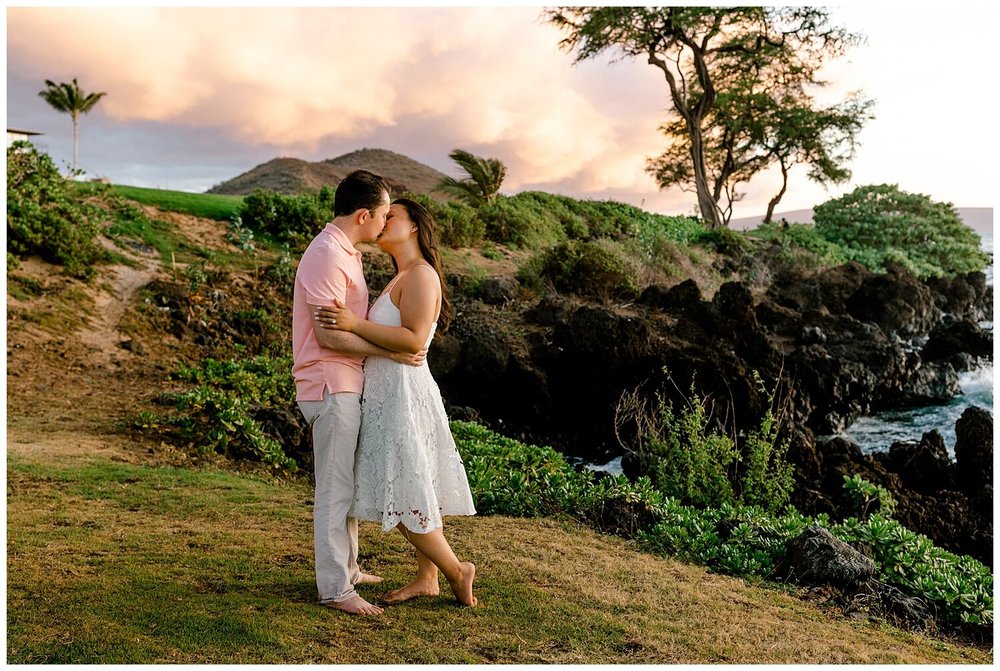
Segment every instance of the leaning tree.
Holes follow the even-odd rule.
[[[671,114],[660,128],[669,141],[666,151],[646,164],[662,189],[676,185],[696,193],[700,214],[712,228],[727,225],[734,203],[741,198],[739,186],[774,164],[783,168],[784,181],[775,205],[787,187],[788,170],[797,163],[810,165],[810,177],[825,183],[846,180],[858,132],[870,116],[871,101],[852,93],[845,102],[825,108],[818,106],[812,93],[826,83],[817,77],[822,64],[860,42],[861,36],[830,24],[827,10],[813,7],[565,7],[545,11],[547,19],[567,33],[560,45],[576,52],[575,63],[610,51],[612,58],[643,57],[664,74],[672,104]]]
[[[77,167],[78,119],[80,114],[88,113],[106,93],[100,92],[86,94],[80,88],[75,77],[71,83],[56,83],[50,80],[45,80],[46,89],[38,93],[46,102],[58,111],[71,114],[73,125],[73,161],[72,172],[76,175]]]

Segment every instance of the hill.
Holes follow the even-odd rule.
[[[350,172],[356,169],[366,169],[382,176],[388,181],[395,196],[407,190],[420,194],[431,193],[445,175],[437,170],[408,157],[388,150],[364,148],[338,157],[315,162],[289,157],[275,158],[208,190],[209,194],[246,195],[258,189],[270,190],[285,194],[296,194],[317,191],[324,186],[335,186]]]

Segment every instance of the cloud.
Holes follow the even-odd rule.
[[[211,128],[239,142],[276,146],[307,153],[334,142],[414,127],[434,128],[442,155],[459,146],[503,159],[509,166],[508,188],[517,189],[521,184],[573,182],[588,190],[652,185],[642,170],[646,153],[659,142],[655,131],[658,111],[649,107],[637,68],[620,69],[614,82],[603,69],[572,68],[570,55],[558,51],[558,33],[541,19],[537,8],[476,9],[218,8],[10,8],[9,13],[8,68],[21,78],[78,79],[85,90],[108,91],[100,109],[115,122],[156,122],[193,128]],[[620,116],[623,94],[640,119]],[[637,79],[632,91],[621,91],[621,74]],[[618,88],[610,99],[600,81]]]

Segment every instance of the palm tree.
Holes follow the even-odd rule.
[[[456,149],[448,155],[468,174],[467,178],[460,180],[450,177],[443,179],[437,188],[441,192],[456,196],[470,204],[476,206],[486,204],[496,197],[506,173],[506,166],[498,159],[493,158],[485,159],[474,155],[467,151],[460,149]]]
[[[77,168],[78,118],[80,113],[88,113],[106,93],[101,92],[86,94],[79,88],[76,77],[70,83],[56,83],[50,80],[44,80],[47,88],[39,93],[55,110],[71,114],[73,123],[73,164],[72,171],[75,176]]]

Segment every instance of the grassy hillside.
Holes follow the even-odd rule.
[[[153,206],[166,211],[177,212],[203,218],[224,221],[228,221],[238,210],[243,200],[242,196],[235,195],[203,194],[121,185],[111,185],[112,193],[141,204]],[[78,184],[78,188],[92,190],[100,187],[90,184]]]
[[[311,551],[311,488],[305,483],[273,480],[221,471],[141,464],[112,438],[93,451],[67,449],[64,435],[31,438],[15,431],[8,457],[8,663],[23,663],[989,663],[989,652],[931,640],[876,624],[828,616],[821,607],[772,589],[763,589],[689,565],[636,552],[628,543],[567,522],[496,517],[457,519],[447,529],[458,555],[477,563],[480,607],[466,610],[444,596],[391,607],[378,619],[357,620],[316,606]],[[364,523],[361,534],[362,565],[386,578],[383,584],[361,588],[373,601],[408,580],[414,559],[402,538]]]

